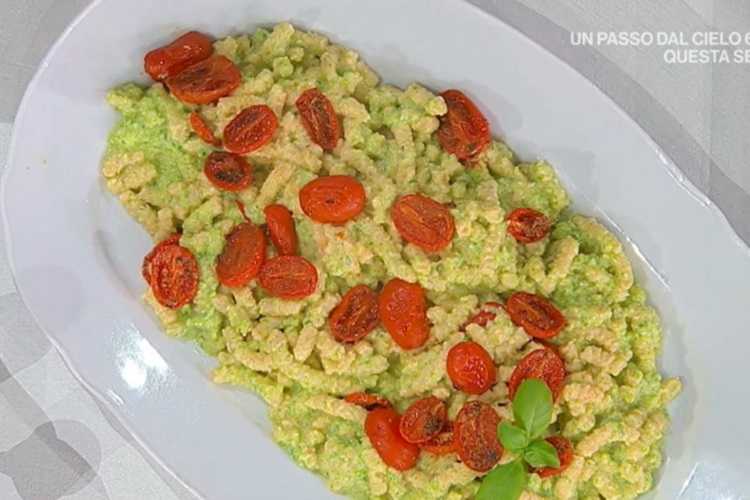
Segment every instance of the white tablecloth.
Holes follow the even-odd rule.
[[[743,240],[750,243],[750,170],[745,161],[750,147],[750,91],[750,64],[666,64],[664,47],[572,46],[570,32],[664,32],[750,31],[750,2],[743,0],[541,0],[469,0],[523,32],[573,66],[605,91],[653,137],[698,188],[720,206]],[[34,323],[17,294],[8,267],[0,227],[0,499],[44,500],[61,498],[88,499],[185,499],[194,497],[144,453],[112,415],[74,379],[55,350]],[[0,173],[4,167],[12,124],[22,93],[48,47],[88,0],[0,0]]]

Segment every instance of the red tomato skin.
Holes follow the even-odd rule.
[[[215,187],[224,191],[234,192],[238,192],[243,190],[250,186],[253,178],[252,173],[252,168],[244,157],[223,151],[213,151],[206,158],[204,165],[204,173],[208,179]]]
[[[240,85],[242,77],[238,69],[227,57],[215,55],[191,65],[180,72],[166,79],[165,83],[168,88],[175,98],[185,103],[192,104],[210,104],[230,94]]]
[[[306,259],[300,256],[294,256],[280,255],[267,260],[262,267],[259,274],[259,281],[262,288],[270,295],[287,300],[296,300],[304,298],[314,293],[317,285],[318,276],[316,267]]]
[[[267,245],[265,234],[262,229],[250,222],[244,222],[235,227],[227,236],[224,249],[217,259],[216,269],[218,281],[222,284],[229,287],[241,287],[246,285],[258,275],[266,258],[266,249]]]
[[[428,252],[439,252],[448,246],[451,242],[455,232],[455,224],[454,219],[450,212],[445,206],[430,198],[419,194],[410,194],[401,197],[396,201],[391,209],[391,217],[396,228],[402,238]]]
[[[398,278],[394,278],[385,285],[380,294],[378,302],[378,309],[381,322],[397,345],[406,350],[415,349],[422,346],[427,340],[429,336],[429,326],[426,314],[426,300],[424,291],[420,285],[407,282]]]
[[[409,470],[415,466],[420,453],[419,447],[404,440],[399,431],[400,417],[393,408],[379,408],[369,412],[365,422],[365,431],[373,447],[384,462],[393,469],[401,471]]]
[[[446,365],[446,370],[454,386],[463,392],[476,395],[482,394],[491,388],[496,382],[496,368],[490,354],[478,343],[471,341],[464,341],[453,346],[448,353]]]
[[[293,255],[297,254],[298,246],[298,240],[294,220],[290,211],[284,206],[280,204],[273,204],[268,206],[264,209],[264,213],[271,240],[279,255]]]
[[[144,258],[142,265],[142,275],[145,281],[151,286],[151,278],[153,261],[163,247],[175,244],[179,245],[179,243],[181,236],[179,233],[174,233],[157,244]]]
[[[177,309],[192,302],[198,291],[200,271],[197,261],[192,252],[178,244],[168,244],[160,246],[150,263],[149,282],[155,299],[162,305],[171,309]]]
[[[307,132],[311,141],[320,146],[324,150],[329,152],[334,150],[338,142],[343,136],[342,129],[331,101],[321,92],[316,88],[312,88],[303,92],[297,100],[296,104],[303,126]]]
[[[486,403],[475,400],[466,403],[460,411],[454,423],[454,437],[458,456],[464,464],[471,469],[478,472],[487,472],[499,462],[503,454],[504,450],[497,437],[497,429],[500,419],[493,407]]]
[[[551,228],[551,221],[542,213],[530,208],[519,208],[512,211],[507,217],[507,230],[519,243],[526,244],[533,243],[542,240],[549,232]]]
[[[479,311],[462,325],[461,330],[465,331],[470,324],[476,324],[482,327],[484,327],[496,318],[497,313],[500,309],[504,309],[504,305],[497,302],[490,301],[481,306]]]
[[[536,378],[544,382],[550,389],[556,401],[562,392],[567,373],[565,368],[565,364],[561,357],[551,348],[546,347],[544,348],[535,350],[525,356],[517,364],[508,381],[509,397],[513,399],[517,389],[523,380],[531,378]]]
[[[189,123],[192,129],[200,139],[204,141],[207,144],[214,146],[220,146],[221,144],[214,135],[213,132],[203,118],[195,111],[190,113],[189,118]]]
[[[299,200],[302,211],[313,220],[320,223],[328,223],[338,225],[343,224],[356,217],[365,209],[366,193],[363,185],[355,177],[340,175],[333,175],[316,178],[305,185],[299,192]]]
[[[490,129],[488,121],[473,102],[462,91],[451,89],[440,94],[446,102],[448,112],[440,118],[440,126],[437,133],[438,140],[445,151],[456,156],[461,161],[468,161],[477,157],[491,143]]]
[[[507,299],[505,307],[513,323],[523,328],[529,336],[539,339],[547,340],[557,335],[567,324],[565,317],[550,301],[541,296],[525,292],[515,292]]]
[[[445,428],[434,438],[424,443],[419,444],[421,449],[426,452],[435,455],[444,455],[454,453],[456,452],[456,446],[454,432],[454,427],[453,423],[449,421],[446,424]]]
[[[369,411],[379,408],[387,408],[391,407],[391,403],[386,399],[377,395],[364,392],[355,392],[346,396],[344,400],[349,403],[359,406]]]
[[[241,155],[248,154],[259,149],[269,143],[278,127],[278,119],[272,109],[265,104],[251,106],[242,110],[226,125],[223,132],[225,150]]]
[[[336,340],[342,343],[354,343],[365,337],[377,327],[379,319],[378,314],[378,297],[367,285],[361,284],[349,289],[339,303],[331,312],[329,316],[329,329]]]
[[[427,442],[439,435],[444,428],[448,420],[446,404],[435,396],[429,396],[418,400],[410,405],[401,417],[399,430],[403,438],[410,443],[419,444]]]
[[[212,40],[204,34],[195,31],[191,31],[182,35],[168,44],[148,52],[144,58],[144,69],[149,76],[156,81],[161,81],[180,72],[189,66],[207,58],[213,53],[213,47]]]

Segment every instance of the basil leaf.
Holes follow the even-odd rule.
[[[545,383],[538,379],[526,379],[520,385],[513,400],[513,411],[515,419],[527,433],[532,440],[541,436],[549,425],[551,419],[553,406],[552,393]]]
[[[517,500],[521,495],[526,486],[528,478],[528,474],[524,466],[520,460],[515,460],[506,464],[497,466],[486,475],[483,479],[477,494],[474,500]]]
[[[529,438],[525,430],[507,422],[502,422],[498,427],[497,432],[498,438],[504,448],[518,453],[529,445]]]
[[[555,447],[545,440],[540,439],[532,442],[524,452],[524,458],[531,466],[536,468],[547,467],[552,467],[556,468],[560,466],[559,456]]]

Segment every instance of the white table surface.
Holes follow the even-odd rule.
[[[750,64],[666,64],[663,47],[572,46],[569,32],[588,31],[670,31],[690,33],[707,31],[750,32],[750,2],[741,0],[470,0],[521,31],[572,65],[606,92],[654,138],[694,184],[720,206],[740,237],[750,243],[750,168],[746,161],[750,147]],[[186,499],[195,498],[145,454],[112,415],[75,380],[21,302],[10,276],[0,227],[0,499],[44,500],[61,498],[82,499]],[[0,172],[4,169],[14,116],[25,88],[47,49],[88,0],[0,0]]]

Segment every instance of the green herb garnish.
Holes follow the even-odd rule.
[[[535,439],[542,435],[550,423],[553,407],[553,402],[552,393],[545,383],[537,379],[527,379],[522,382],[513,400],[513,410],[514,418],[518,423],[528,434],[530,439]]]
[[[504,448],[505,448],[516,453],[522,452],[530,443],[528,434],[525,430],[507,422],[501,422],[498,428],[498,438]]]
[[[556,448],[542,438],[550,423],[553,409],[553,398],[550,390],[545,383],[537,379],[527,379],[521,383],[513,400],[513,411],[515,423],[502,422],[498,425],[497,436],[503,447],[517,454],[518,458],[511,462],[494,467],[483,479],[476,500],[518,500],[528,481],[527,464],[533,468],[548,467],[559,467],[560,463]]]
[[[548,467],[559,467],[560,463],[557,451],[554,446],[545,440],[540,439],[533,442],[524,450],[523,457],[526,462],[533,467],[537,468]]]
[[[476,500],[513,500],[519,498],[527,483],[528,477],[525,467],[519,460],[515,460],[506,464],[494,467],[484,478],[476,496]]]

